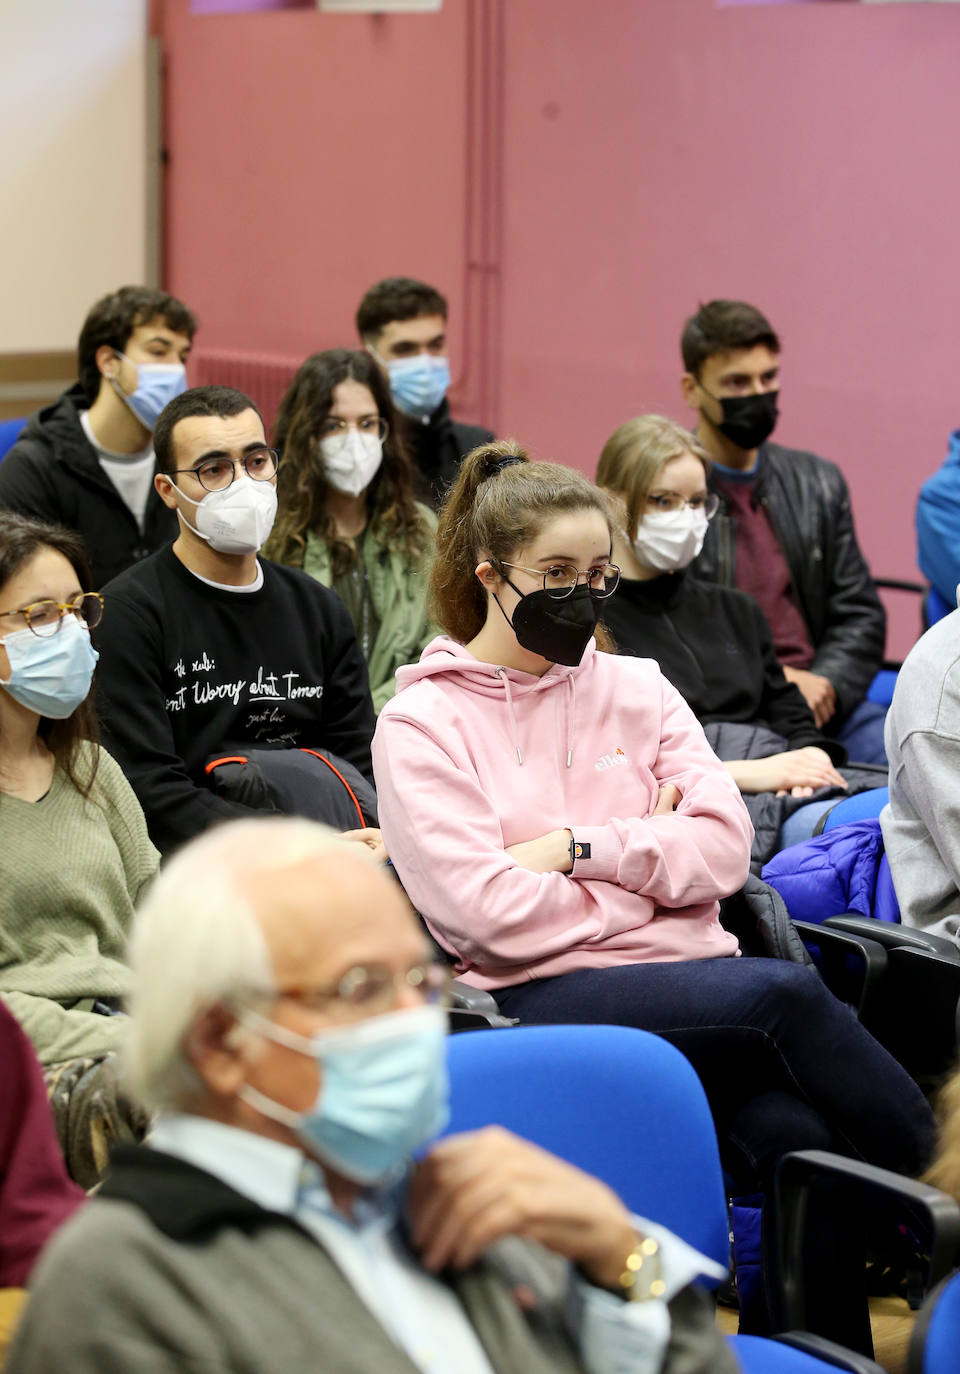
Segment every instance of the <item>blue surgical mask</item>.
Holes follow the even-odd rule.
[[[450,383],[450,372],[448,359],[444,356],[433,356],[423,352],[413,356],[390,360],[387,364],[391,394],[394,402],[401,411],[413,418],[425,421],[434,413],[443,401]]]
[[[305,1037],[275,1024],[254,1012],[246,1012],[242,1022],[270,1040],[316,1059],[322,1081],[315,1106],[299,1114],[246,1085],[238,1096],[266,1116],[293,1129],[309,1152],[344,1176],[365,1185],[383,1182],[405,1162],[415,1148],[441,1132],[449,1116],[445,1047],[447,1019],[443,1006],[428,1005],[397,1011]]]
[[[56,634],[40,637],[28,628],[6,635],[2,641],[10,665],[10,677],[0,684],[19,703],[42,717],[60,720],[68,718],[86,698],[90,690],[93,672],[99,656],[91,645],[89,629],[72,614],[67,614]]]
[[[117,355],[138,369],[138,385],[133,393],[126,393],[115,378],[110,379],[116,392],[145,427],[152,432],[160,414],[168,403],[187,389],[186,369],[182,364],[137,363],[128,358],[121,352],[117,351]]]

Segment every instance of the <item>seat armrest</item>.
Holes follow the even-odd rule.
[[[778,1164],[765,1254],[775,1326],[786,1331],[809,1331],[873,1356],[864,1279],[868,1232],[873,1240],[878,1227],[893,1239],[904,1225],[928,1259],[925,1288],[932,1288],[956,1264],[960,1249],[960,1204],[936,1188],[870,1164],[824,1151],[801,1151],[786,1155]],[[831,1311],[831,1292],[844,1294],[841,1329],[823,1329],[833,1323],[822,1319],[821,1311]]]
[[[852,932],[814,923],[793,921],[805,947],[817,946],[821,954],[819,968],[825,983],[838,998],[854,1007],[861,1021],[867,1021],[878,1001],[888,962],[886,949],[866,933]],[[859,976],[850,970],[851,956],[860,970]]]
[[[882,1367],[874,1360],[865,1355],[850,1350],[830,1340],[803,1331],[792,1331],[775,1335],[772,1340],[799,1350],[819,1360],[832,1367],[855,1374],[886,1374]]]
[[[830,917],[822,924],[831,928],[865,936],[889,948],[898,947],[909,947],[925,951],[955,963],[960,963],[960,950],[951,940],[896,923],[877,920],[854,913],[847,913],[842,915]]]
[[[454,1032],[471,1029],[498,1028],[508,1028],[518,1024],[517,1020],[502,1015],[492,994],[455,979],[452,983],[452,995],[449,1011],[450,1031]]]

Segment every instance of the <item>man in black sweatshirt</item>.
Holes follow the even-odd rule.
[[[154,488],[155,466],[152,433],[158,415],[169,399],[186,389],[185,365],[196,329],[196,318],[186,306],[163,291],[128,285],[99,300],[88,313],[78,340],[79,380],[54,403],[33,415],[0,467],[0,506],[75,529],[86,541],[96,589],[123,570],[168,543],[176,534],[176,519]]]
[[[348,613],[336,595],[302,572],[257,559],[257,552],[270,531],[276,511],[277,454],[267,446],[262,419],[249,397],[225,387],[202,387],[184,393],[168,405],[155,425],[156,491],[180,523],[175,542],[127,570],[105,587],[105,614],[98,632],[100,704],[110,751],[116,756],[141,802],[154,843],[165,852],[219,820],[250,813],[250,807],[215,795],[206,768],[215,757],[256,751],[316,750],[354,767],[364,779],[371,779],[370,744],[375,723],[365,664]]]

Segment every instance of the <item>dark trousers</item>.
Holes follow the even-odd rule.
[[[630,1025],[659,1034],[674,1044],[692,1064],[704,1086],[716,1122],[724,1164],[741,1189],[767,1188],[776,1159],[792,1149],[830,1148],[903,1173],[916,1174],[927,1164],[934,1142],[934,1119],[926,1100],[908,1075],[827,989],[814,969],[785,961],[758,958],[721,958],[696,961],[645,963],[569,973],[496,991],[501,1011],[526,1023],[585,1023]]]

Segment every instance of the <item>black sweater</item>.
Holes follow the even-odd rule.
[[[604,605],[603,618],[621,652],[655,659],[666,677],[682,695],[702,724],[732,722],[766,726],[785,738],[792,749],[812,745],[825,749],[835,764],[846,762],[846,750],[817,730],[814,717],[798,688],[787,680],[776,657],[770,627],[757,603],[745,593],[701,580],[686,572],[643,581],[623,578],[614,596]]]
[[[78,383],[63,394],[55,404],[32,415],[17,442],[0,465],[0,506],[74,529],[84,538],[90,556],[94,589],[101,590],[106,583],[134,563],[173,541],[178,529],[176,514],[165,506],[156,491],[150,490],[142,533],[135,518],[102,467],[97,452],[88,441],[80,422],[80,412],[88,407],[82,389]]]
[[[164,852],[224,818],[254,814],[251,809],[221,800],[205,784],[204,765],[211,755],[249,748],[321,747],[354,764],[367,778],[372,778],[370,747],[375,722],[364,661],[348,614],[338,597],[303,572],[263,561],[264,585],[254,593],[224,591],[207,585],[189,572],[168,547],[128,570],[106,587],[104,618],[95,635],[101,654],[98,674],[99,702],[110,751],[116,756],[140,800],[154,844]]]

